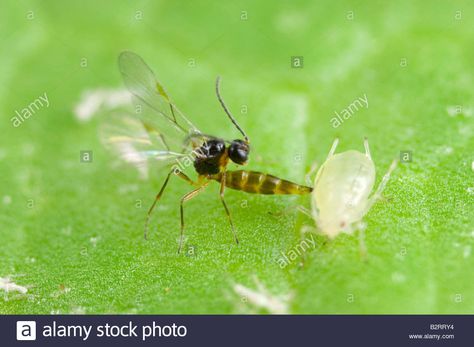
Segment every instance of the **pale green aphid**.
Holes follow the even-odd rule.
[[[315,221],[319,232],[326,235],[332,239],[341,233],[352,233],[356,230],[363,230],[362,219],[381,195],[390,177],[397,164],[397,160],[394,160],[375,192],[371,195],[375,181],[375,167],[370,154],[368,139],[364,140],[365,153],[353,150],[335,154],[338,143],[338,138],[333,144],[326,160],[319,169],[314,181],[314,189],[311,195],[311,211],[307,211]]]

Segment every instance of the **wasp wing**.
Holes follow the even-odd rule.
[[[177,164],[182,159],[191,154],[174,152],[168,149],[162,144],[161,145],[152,139],[150,135],[150,131],[145,128],[142,122],[138,118],[129,116],[130,112],[117,111],[113,114],[110,114],[106,122],[101,125],[100,130],[100,137],[104,145],[118,156],[122,161],[135,167],[139,171],[141,178],[147,179],[148,175],[150,160],[157,163],[161,166],[167,166],[171,164]]]
[[[193,156],[200,156],[200,152],[195,150],[199,148],[209,139],[215,137],[201,133],[176,107],[172,102],[161,83],[159,83],[155,75],[141,57],[134,53],[126,51],[119,55],[119,68],[126,86],[132,95],[135,110],[124,111],[110,116],[101,128],[101,137],[106,146],[115,151],[122,160],[135,166],[143,176],[147,176],[149,158],[164,164],[177,163],[181,160],[187,158],[186,163],[192,162]]]
[[[119,68],[126,86],[130,92],[134,96],[135,112],[136,116],[141,120],[152,141],[164,145],[166,149],[178,152],[185,152],[190,144],[186,143],[186,139],[190,137],[199,138],[200,131],[187,119],[171,101],[169,96],[162,85],[157,79],[153,72],[140,56],[128,51],[120,53],[119,60]],[[190,143],[197,147],[201,144],[197,142]]]

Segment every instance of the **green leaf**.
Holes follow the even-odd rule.
[[[0,295],[0,314],[77,313],[472,313],[474,306],[474,208],[474,153],[474,100],[472,94],[473,27],[466,15],[474,10],[471,4],[438,3],[432,7],[406,0],[393,5],[381,3],[304,2],[268,5],[247,1],[237,4],[212,2],[207,6],[150,2],[139,8],[131,4],[109,5],[86,0],[76,5],[55,1],[33,6],[33,18],[24,18],[32,9],[22,2],[9,1],[0,13],[0,112]],[[231,139],[240,137],[223,112],[214,94],[215,76],[222,76],[222,93],[229,107],[252,141],[250,169],[266,172],[301,183],[312,162],[323,163],[335,136],[341,139],[338,151],[363,150],[363,137],[368,136],[379,182],[392,160],[406,150],[412,153],[412,162],[399,164],[385,190],[385,199],[376,204],[364,219],[366,225],[367,260],[361,259],[357,235],[342,235],[331,241],[302,231],[315,222],[296,212],[273,216],[291,206],[309,206],[309,197],[262,196],[227,190],[226,197],[241,243],[235,245],[215,184],[185,205],[186,237],[185,254],[176,254],[179,237],[179,199],[192,188],[173,177],[152,218],[150,241],[143,240],[143,225],[146,214],[167,173],[153,170],[149,181],[140,180],[133,168],[113,165],[116,159],[101,146],[96,129],[107,111],[103,109],[87,123],[74,117],[74,108],[85,90],[122,87],[115,59],[123,49],[134,50],[148,62],[175,103],[204,132]],[[359,109],[335,129],[330,119],[366,93],[369,107]],[[46,92],[50,101],[14,128],[12,118]],[[283,267],[281,259],[313,236],[316,242]],[[80,162],[80,151],[92,150],[92,163]],[[291,58],[303,56],[303,68],[291,68]]]

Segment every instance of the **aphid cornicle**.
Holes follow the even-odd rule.
[[[178,253],[182,248],[184,227],[184,203],[197,195],[213,180],[220,184],[220,197],[237,244],[238,240],[227,205],[224,199],[225,187],[250,193],[265,194],[307,194],[313,192],[311,187],[301,185],[267,174],[248,170],[227,171],[229,161],[242,166],[247,163],[250,151],[250,142],[248,137],[227,108],[219,92],[219,77],[216,81],[216,92],[218,100],[230,120],[244,138],[229,141],[200,132],[173,104],[161,83],[159,83],[154,74],[142,58],[131,52],[122,52],[119,57],[119,68],[127,88],[134,97],[136,109],[140,110],[135,116],[118,118],[117,123],[105,129],[104,137],[105,143],[112,146],[124,160],[136,164],[151,158],[173,165],[147,214],[145,225],[145,239],[151,214],[162,195],[172,174],[179,177],[196,188],[183,196],[180,203],[181,231]],[[176,163],[181,159],[191,157],[199,180],[194,181],[186,175]]]
[[[379,198],[397,164],[397,160],[393,161],[380,183],[376,191],[370,196],[375,182],[375,167],[370,154],[368,140],[364,138],[365,153],[353,150],[335,154],[338,142],[336,138],[326,160],[319,169],[314,181],[314,189],[312,194],[310,214],[316,222],[319,231],[332,239],[342,232],[351,233],[358,229],[362,231],[360,222],[375,202]]]

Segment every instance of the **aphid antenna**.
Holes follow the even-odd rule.
[[[364,138],[364,146],[366,154],[367,157],[371,160],[372,160],[370,150],[368,141],[368,137],[366,135]]]
[[[248,137],[241,127],[239,125],[226,106],[220,94],[219,87],[220,89],[220,76],[217,76],[216,81],[216,94],[218,99],[226,114],[227,114],[231,121],[244,137],[245,141],[248,143],[250,142]]]
[[[329,153],[326,160],[327,160],[334,155],[335,152],[339,142],[339,137],[336,137],[333,143]]]

